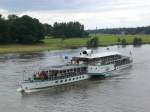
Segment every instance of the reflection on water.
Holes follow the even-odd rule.
[[[131,68],[127,68],[123,70],[113,72],[112,75],[114,76],[103,79],[91,79],[74,83],[67,85],[57,87],[53,87],[45,90],[28,94],[22,94],[15,92],[18,87],[18,83],[22,80],[22,75],[25,69],[30,76],[34,71],[40,70],[39,69],[54,65],[59,65],[63,63],[62,57],[65,55],[73,56],[78,54],[81,49],[58,51],[45,52],[41,52],[22,54],[6,54],[0,55],[0,109],[6,112],[50,112],[71,112],[69,111],[76,112],[121,112],[148,112],[150,109],[149,105],[150,97],[150,81],[149,83],[150,77],[149,73],[150,71],[150,52],[149,54],[150,45],[144,45],[139,47],[127,46],[123,48],[116,46],[111,46],[109,50],[113,50],[121,52],[128,55],[130,51],[132,51],[134,62],[133,66]],[[102,47],[95,50],[94,48],[95,52],[103,52],[107,47]]]

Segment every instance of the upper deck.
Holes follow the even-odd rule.
[[[102,53],[93,53],[81,55],[73,57],[73,58],[78,59],[93,59],[105,57],[118,55],[122,55],[118,52],[104,52]]]

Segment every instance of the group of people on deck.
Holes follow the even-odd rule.
[[[42,72],[37,72],[37,73],[33,75],[34,80],[48,80],[48,73],[44,71],[40,71]]]

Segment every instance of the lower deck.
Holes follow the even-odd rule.
[[[30,82],[31,83],[27,82],[24,82],[21,87],[22,89],[27,91],[28,90],[36,89],[47,88],[53,86],[61,85],[69,83],[76,82],[82,80],[89,79],[90,77],[90,76],[86,74],[82,74],[82,75],[75,76],[68,78],[61,79],[55,80],[53,80],[49,81],[51,80],[44,81]]]

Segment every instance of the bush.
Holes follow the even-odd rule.
[[[90,48],[93,48],[98,47],[99,41],[98,37],[94,37],[89,40],[87,42],[86,46]]]
[[[127,45],[127,43],[126,39],[122,39],[121,42],[122,45]]]
[[[120,45],[121,40],[119,37],[117,40],[118,45],[119,43]]]
[[[133,40],[133,45],[141,45],[142,43],[142,39],[140,38],[136,38],[136,36]]]

